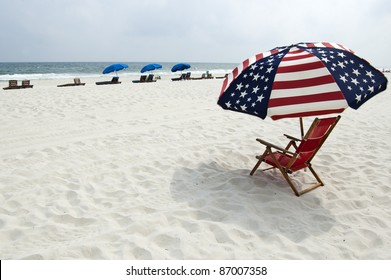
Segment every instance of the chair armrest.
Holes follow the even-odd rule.
[[[293,152],[279,146],[273,144],[264,140],[257,138],[256,140],[262,144],[268,147],[270,147],[278,150],[283,152],[284,153],[292,155],[295,155],[295,153],[293,153]]]
[[[301,141],[303,140],[298,138],[285,134],[283,134],[284,136],[291,140],[296,141]]]

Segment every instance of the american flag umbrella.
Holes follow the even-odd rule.
[[[275,120],[279,119],[323,115],[343,112],[347,107],[357,109],[368,100],[387,88],[387,80],[383,74],[372,66],[365,60],[355,55],[353,51],[339,44],[321,42],[323,43],[301,43],[289,46],[276,48],[270,51],[256,55],[246,60],[236,68],[225,78],[218,102],[222,108],[254,115],[264,119],[268,116]]]

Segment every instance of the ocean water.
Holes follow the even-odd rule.
[[[102,74],[103,69],[113,63],[109,62],[48,62],[4,63],[0,62],[0,81],[5,81],[13,79],[20,80],[27,79],[31,80],[44,79],[62,79],[78,77],[97,77],[106,76]],[[200,75],[208,71],[214,75],[219,76],[229,72],[238,65],[235,63],[190,63],[191,67],[188,71],[191,71],[193,76]],[[120,62],[128,64],[129,68],[123,70],[118,72],[118,76],[135,76],[140,75],[140,69],[150,62]],[[161,64],[164,67],[155,71],[152,73],[164,76],[167,75],[178,75],[178,73],[172,73],[170,68],[177,63],[166,63],[152,62]],[[107,75],[113,75],[112,73]]]

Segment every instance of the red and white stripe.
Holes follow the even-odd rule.
[[[263,58],[267,57],[280,51],[284,50],[284,48],[283,48],[279,50],[276,49],[255,55],[244,61],[238,66],[224,79],[222,88],[220,94],[221,96],[224,92],[236,77],[250,65]],[[337,43],[324,42],[321,42],[317,43],[304,43],[298,44],[298,46],[306,48],[316,47],[321,48],[334,48],[343,50],[348,51],[352,53],[354,53],[352,50],[342,45]]]
[[[321,60],[307,51],[294,47],[283,58],[278,68],[274,81],[268,107],[268,114],[273,120],[284,118],[297,117],[341,113],[348,105],[340,89],[334,79]]]
[[[344,50],[349,52],[354,53],[352,50],[341,44],[329,42],[320,42],[316,43],[304,43],[298,44],[298,46],[308,48],[314,47],[321,48],[332,48]]]
[[[232,72],[228,74],[228,76],[224,79],[222,88],[220,93],[220,97],[223,94],[228,87],[236,78],[239,74],[243,72],[246,68],[254,63],[259,60],[277,53],[280,51],[274,49],[274,50],[269,51],[255,55],[247,59],[235,68],[234,68]]]

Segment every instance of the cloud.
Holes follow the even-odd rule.
[[[185,2],[177,0],[146,0],[140,1],[118,0],[50,0],[12,0],[3,4],[0,24],[4,27],[0,49],[0,61],[190,61],[239,62],[252,55],[279,46],[306,41],[330,41],[345,44],[376,65],[391,65],[391,55],[386,51],[390,41],[388,29],[391,24],[391,11],[386,0],[316,1],[302,0],[296,1],[280,0],[270,1],[248,0],[202,0]]]

